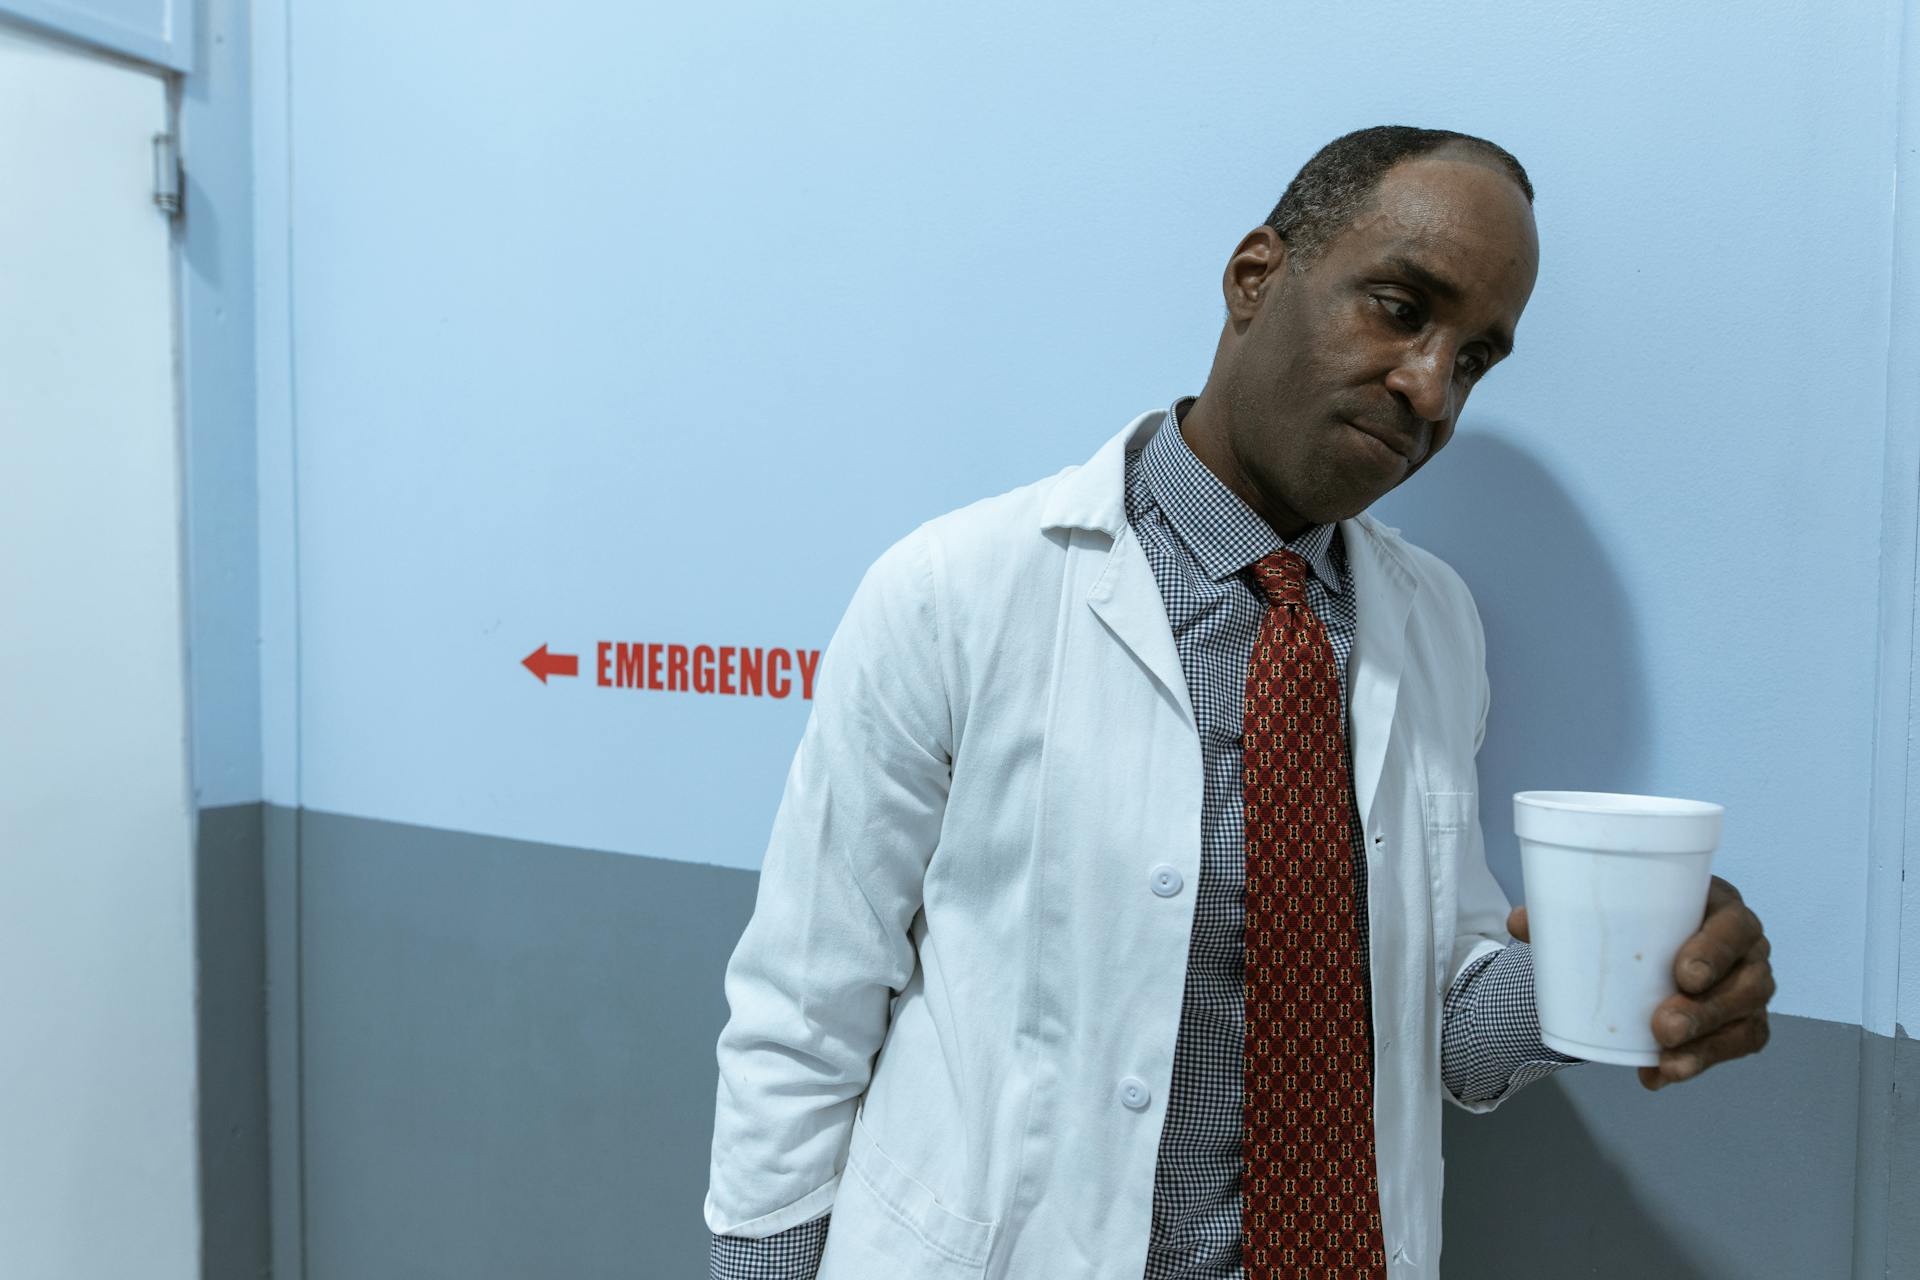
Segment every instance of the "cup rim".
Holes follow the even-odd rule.
[[[1625,793],[1552,790],[1517,791],[1513,796],[1516,803],[1543,810],[1630,817],[1704,817],[1724,814],[1724,806],[1718,803],[1684,798]]]

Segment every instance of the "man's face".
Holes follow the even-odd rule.
[[[1530,205],[1511,179],[1485,162],[1442,151],[1401,163],[1383,175],[1372,203],[1300,274],[1287,273],[1285,246],[1264,227],[1243,240],[1226,272],[1230,322],[1221,350],[1229,483],[1273,522],[1305,526],[1354,516],[1419,469],[1449,441],[1475,382],[1506,355],[1537,274],[1538,244]]]

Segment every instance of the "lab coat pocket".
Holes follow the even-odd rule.
[[[1449,982],[1458,908],[1458,862],[1468,829],[1476,814],[1477,792],[1470,791],[1427,791],[1423,793],[1426,851],[1432,907],[1432,978],[1435,994],[1443,996]]]
[[[847,1161],[836,1195],[819,1274],[825,1280],[830,1277],[865,1278],[890,1275],[930,1280],[976,1280],[984,1274],[997,1222],[970,1219],[944,1206],[930,1189],[905,1170],[879,1146],[863,1118],[864,1105],[854,1118]]]

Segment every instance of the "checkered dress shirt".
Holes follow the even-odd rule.
[[[1242,722],[1245,676],[1268,603],[1243,570],[1283,545],[1309,562],[1308,602],[1330,636],[1339,670],[1343,719],[1348,715],[1348,661],[1356,632],[1356,609],[1338,525],[1315,525],[1284,541],[1190,451],[1177,424],[1194,397],[1173,403],[1170,424],[1126,459],[1125,508],[1160,587],[1195,712],[1203,750],[1202,857],[1185,991],[1156,1172],[1149,1250],[1143,1280],[1242,1280],[1240,1261],[1244,1023]],[[1447,992],[1443,1009],[1442,1074],[1445,1087],[1461,1101],[1496,1100],[1577,1060],[1541,1043],[1529,946],[1515,943],[1470,965]],[[712,1280],[812,1280],[830,1224],[830,1212],[764,1239],[714,1235],[710,1262]],[[1360,816],[1350,805],[1349,828],[1356,893],[1354,922],[1371,1021],[1365,855]]]

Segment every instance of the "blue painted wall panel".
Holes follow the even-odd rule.
[[[865,564],[921,519],[1078,462],[1133,414],[1200,387],[1218,333],[1223,262],[1313,148],[1345,129],[1391,120],[1483,132],[1518,153],[1538,186],[1544,267],[1513,360],[1483,383],[1450,450],[1377,512],[1454,562],[1482,600],[1496,692],[1481,791],[1496,871],[1518,893],[1507,797],[1524,786],[1580,786],[1701,796],[1729,805],[1722,869],[1754,899],[1774,936],[1781,1012],[1859,1020],[1880,588],[1896,75],[1887,5],[1678,7],[1641,1],[1473,15],[1408,3],[1321,9],[1219,4],[594,6],[568,14],[499,4],[456,24],[434,7],[294,3],[285,73],[287,257],[259,300],[286,313],[294,492],[263,491],[263,519],[298,531],[297,761],[273,801],[440,827],[744,867],[757,866],[806,707],[799,703],[594,688],[591,656],[597,640],[823,646]],[[540,684],[518,662],[539,645],[582,655],[582,678]]]

